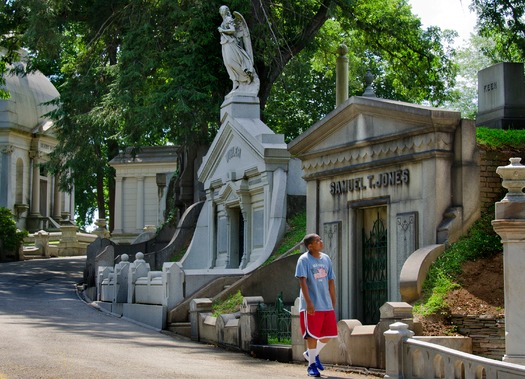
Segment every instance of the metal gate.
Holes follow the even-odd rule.
[[[379,321],[380,315],[379,309],[387,300],[387,231],[381,218],[380,219],[379,212],[368,237],[366,232],[363,228],[363,264],[362,268],[363,272],[363,325],[369,325],[375,324]]]

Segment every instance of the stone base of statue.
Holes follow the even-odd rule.
[[[221,124],[224,121],[225,115],[229,115],[234,118],[239,118],[260,119],[260,102],[258,96],[251,94],[234,91],[227,95],[221,106],[220,115]]]

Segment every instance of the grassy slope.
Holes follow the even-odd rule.
[[[446,307],[445,299],[448,292],[460,286],[454,279],[461,271],[462,263],[484,257],[488,257],[502,252],[502,245],[499,237],[494,231],[491,224],[494,213],[493,207],[479,219],[472,227],[467,234],[454,244],[450,245],[431,267],[423,288],[423,297],[415,304],[414,313],[425,315],[436,314]],[[503,150],[508,149],[525,151],[525,130],[505,130],[482,128],[477,128],[477,142],[480,147],[486,150]]]

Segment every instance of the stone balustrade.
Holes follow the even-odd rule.
[[[97,283],[98,305],[112,313],[120,315],[159,329],[164,329],[166,324],[167,312],[172,309],[184,299],[184,273],[179,264],[172,262],[165,262],[161,271],[151,271],[149,263],[145,262],[143,253],[139,252],[135,257],[135,261],[130,263],[128,254],[122,254],[120,262],[113,267],[109,266],[98,266]]]
[[[460,378],[479,379],[484,378],[488,379],[503,378],[525,378],[525,366],[512,363],[498,361],[466,353],[446,347],[412,338],[415,334],[408,329],[408,325],[401,322],[397,322],[390,325],[390,329],[384,333],[386,349],[386,369],[384,378],[396,379],[429,378]]]

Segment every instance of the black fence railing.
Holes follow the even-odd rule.
[[[290,343],[291,339],[291,317],[290,306],[285,306],[282,297],[282,292],[278,296],[274,305],[270,305],[261,303],[258,306],[256,315],[258,332],[259,338],[270,342],[285,343]]]

